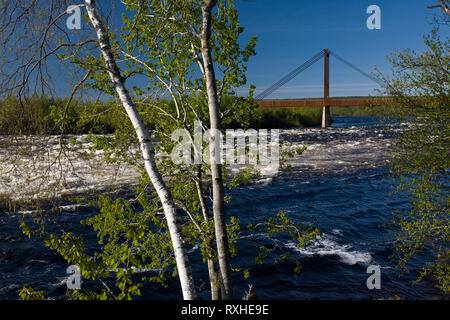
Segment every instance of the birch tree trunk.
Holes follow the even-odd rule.
[[[450,15],[450,9],[446,3],[446,1],[444,0],[438,0],[444,13],[448,15]]]
[[[230,260],[224,208],[224,190],[222,174],[222,167],[220,159],[216,160],[216,152],[221,152],[214,147],[212,149],[211,146],[218,146],[214,141],[220,137],[211,135],[210,138],[210,153],[213,197],[213,211],[218,258],[223,290],[222,291],[222,299],[232,299],[233,297]],[[211,19],[212,9],[216,4],[217,0],[206,0],[202,6],[202,31],[200,36],[201,40],[201,49],[207,92],[209,113],[210,117],[210,126],[211,132],[219,132],[221,128],[221,124],[215,74],[210,47],[211,25]]]
[[[108,73],[123,106],[136,132],[144,161],[146,170],[153,185],[162,204],[170,234],[183,295],[184,300],[191,300],[196,299],[196,294],[189,261],[182,237],[180,225],[177,221],[176,210],[172,196],[161,176],[157,167],[154,156],[155,154],[150,135],[141,118],[134,103],[131,98],[126,88],[111,49],[109,37],[104,24],[97,13],[94,0],[85,0],[84,3],[90,20],[96,32],[99,42],[99,48],[103,56]]]
[[[211,292],[211,300],[220,300],[221,298],[220,281],[219,272],[216,267],[215,261],[209,256],[212,255],[213,251],[214,239],[207,237],[205,240],[207,248],[206,247],[208,257],[207,260],[208,270],[210,282]],[[197,178],[195,182],[200,204],[201,209],[205,223],[208,223],[210,220],[210,216],[208,208],[206,202],[205,196],[203,192],[201,168],[197,168]]]

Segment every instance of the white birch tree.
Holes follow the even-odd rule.
[[[186,250],[183,241],[179,224],[177,221],[176,208],[174,204],[172,196],[160,174],[155,161],[155,154],[150,135],[141,118],[126,88],[112,52],[107,31],[102,21],[97,12],[94,0],[85,0],[85,6],[90,20],[94,28],[98,38],[98,42],[108,73],[121,102],[131,121],[138,137],[146,170],[155,189],[161,201],[163,207],[171,237],[181,285],[184,299],[191,300],[196,298],[196,293],[190,265]]]

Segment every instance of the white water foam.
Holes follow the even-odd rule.
[[[57,278],[57,282],[53,283],[51,283],[51,286],[54,287],[58,287],[65,286],[67,284],[67,280],[68,281],[70,276],[66,276],[68,277],[59,277]]]
[[[341,236],[343,235],[343,231],[339,229],[333,229],[332,232],[334,235]]]
[[[372,256],[367,252],[363,252],[352,250],[352,246],[349,244],[341,245],[331,239],[326,235],[321,236],[323,237],[318,237],[313,243],[306,247],[302,249],[298,248],[295,243],[291,242],[286,243],[286,247],[287,247],[296,251],[305,256],[338,256],[343,263],[350,265],[354,265],[358,263],[369,264],[372,260]]]

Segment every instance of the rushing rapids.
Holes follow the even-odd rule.
[[[288,160],[293,170],[275,176],[263,177],[254,184],[230,191],[234,201],[227,206],[227,214],[238,217],[243,225],[257,222],[284,209],[289,217],[296,221],[311,223],[322,231],[323,235],[306,248],[300,249],[289,239],[278,239],[280,244],[290,251],[303,267],[299,277],[295,277],[292,271],[295,266],[289,263],[275,264],[269,263],[258,265],[245,254],[253,245],[251,237],[242,237],[238,243],[240,255],[232,261],[234,267],[249,269],[250,278],[244,280],[241,274],[236,274],[234,281],[237,293],[245,291],[251,283],[259,299],[364,299],[389,298],[395,296],[418,299],[438,297],[439,293],[431,284],[425,281],[415,287],[410,284],[416,275],[408,275],[398,278],[394,268],[395,264],[390,258],[393,252],[394,238],[392,230],[386,227],[391,221],[393,212],[406,209],[407,201],[390,193],[393,181],[389,180],[388,159],[388,147],[393,142],[384,126],[371,117],[340,117],[326,130],[315,128],[280,130],[280,137],[284,150],[294,150],[302,146],[309,147],[302,156]],[[18,224],[21,213],[0,212],[0,299],[18,299],[17,291],[26,283],[37,289],[46,291],[47,297],[62,298],[66,292],[67,263],[56,253],[49,250],[40,242],[30,240],[21,235]],[[95,233],[76,222],[90,216],[95,213],[91,208],[79,207],[61,199],[57,204],[60,210],[55,219],[71,231],[82,234],[87,238],[87,246],[96,247]],[[110,183],[108,167],[95,173],[88,172],[89,166],[79,161],[73,167],[72,184],[68,183],[67,194],[71,185],[76,192],[83,191],[79,178],[85,178],[98,188],[103,183]],[[179,285],[176,279],[170,279],[168,289],[154,284],[145,284],[142,291],[144,299],[177,299],[181,297]],[[201,260],[199,248],[194,247],[190,251],[194,275],[200,298],[209,299],[207,273]],[[368,266],[373,264],[381,266],[381,290],[369,290],[366,285]],[[137,178],[130,173],[116,180],[118,186],[130,183]],[[4,193],[17,177],[4,178],[1,186]],[[157,270],[139,270],[140,274],[154,272]],[[7,156],[2,150],[1,157]],[[93,284],[86,283],[90,289]]]

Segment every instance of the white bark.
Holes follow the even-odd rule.
[[[211,296],[212,300],[221,300],[221,293],[219,272],[216,267],[214,260],[209,257],[208,256],[207,260],[211,291]],[[207,224],[210,220],[210,216],[208,208],[206,202],[205,196],[203,192],[201,168],[199,166],[197,173],[197,177],[195,183],[198,194],[200,205],[204,220]],[[213,240],[207,236],[204,240],[206,244],[207,248],[207,256],[211,255],[213,252]]]
[[[213,194],[213,210],[218,257],[222,284],[222,299],[227,300],[233,298],[233,292],[231,276],[232,272],[228,244],[228,238],[226,228],[224,200],[224,190],[222,174],[222,166],[220,162],[221,157],[215,153],[220,153],[220,148],[215,148],[220,144],[216,143],[220,136],[210,137],[210,151],[212,184]],[[215,73],[210,48],[211,19],[212,9],[216,4],[217,0],[208,0],[202,7],[202,31],[200,36],[201,44],[201,48],[208,101],[208,105],[210,118],[210,126],[211,132],[219,132],[221,125],[220,113],[217,92]]]
[[[446,0],[438,0],[440,4],[442,9],[444,12],[445,13],[448,15],[450,15],[450,9],[446,3]]]
[[[432,9],[437,8],[441,8],[445,14],[450,15],[450,9],[448,5],[447,4],[447,0],[436,0],[440,3],[437,5],[427,6],[427,8]]]
[[[105,27],[102,21],[97,14],[94,0],[85,0],[84,2],[90,20],[96,32],[99,42],[100,50],[103,56],[108,73],[123,106],[136,131],[145,165],[146,170],[162,204],[170,234],[177,266],[180,281],[184,300],[191,300],[196,299],[196,294],[189,261],[182,237],[180,225],[177,221],[176,210],[172,196],[161,176],[157,167],[154,156],[154,150],[150,135],[141,118],[134,103],[131,98],[125,86],[111,49],[109,38]]]

